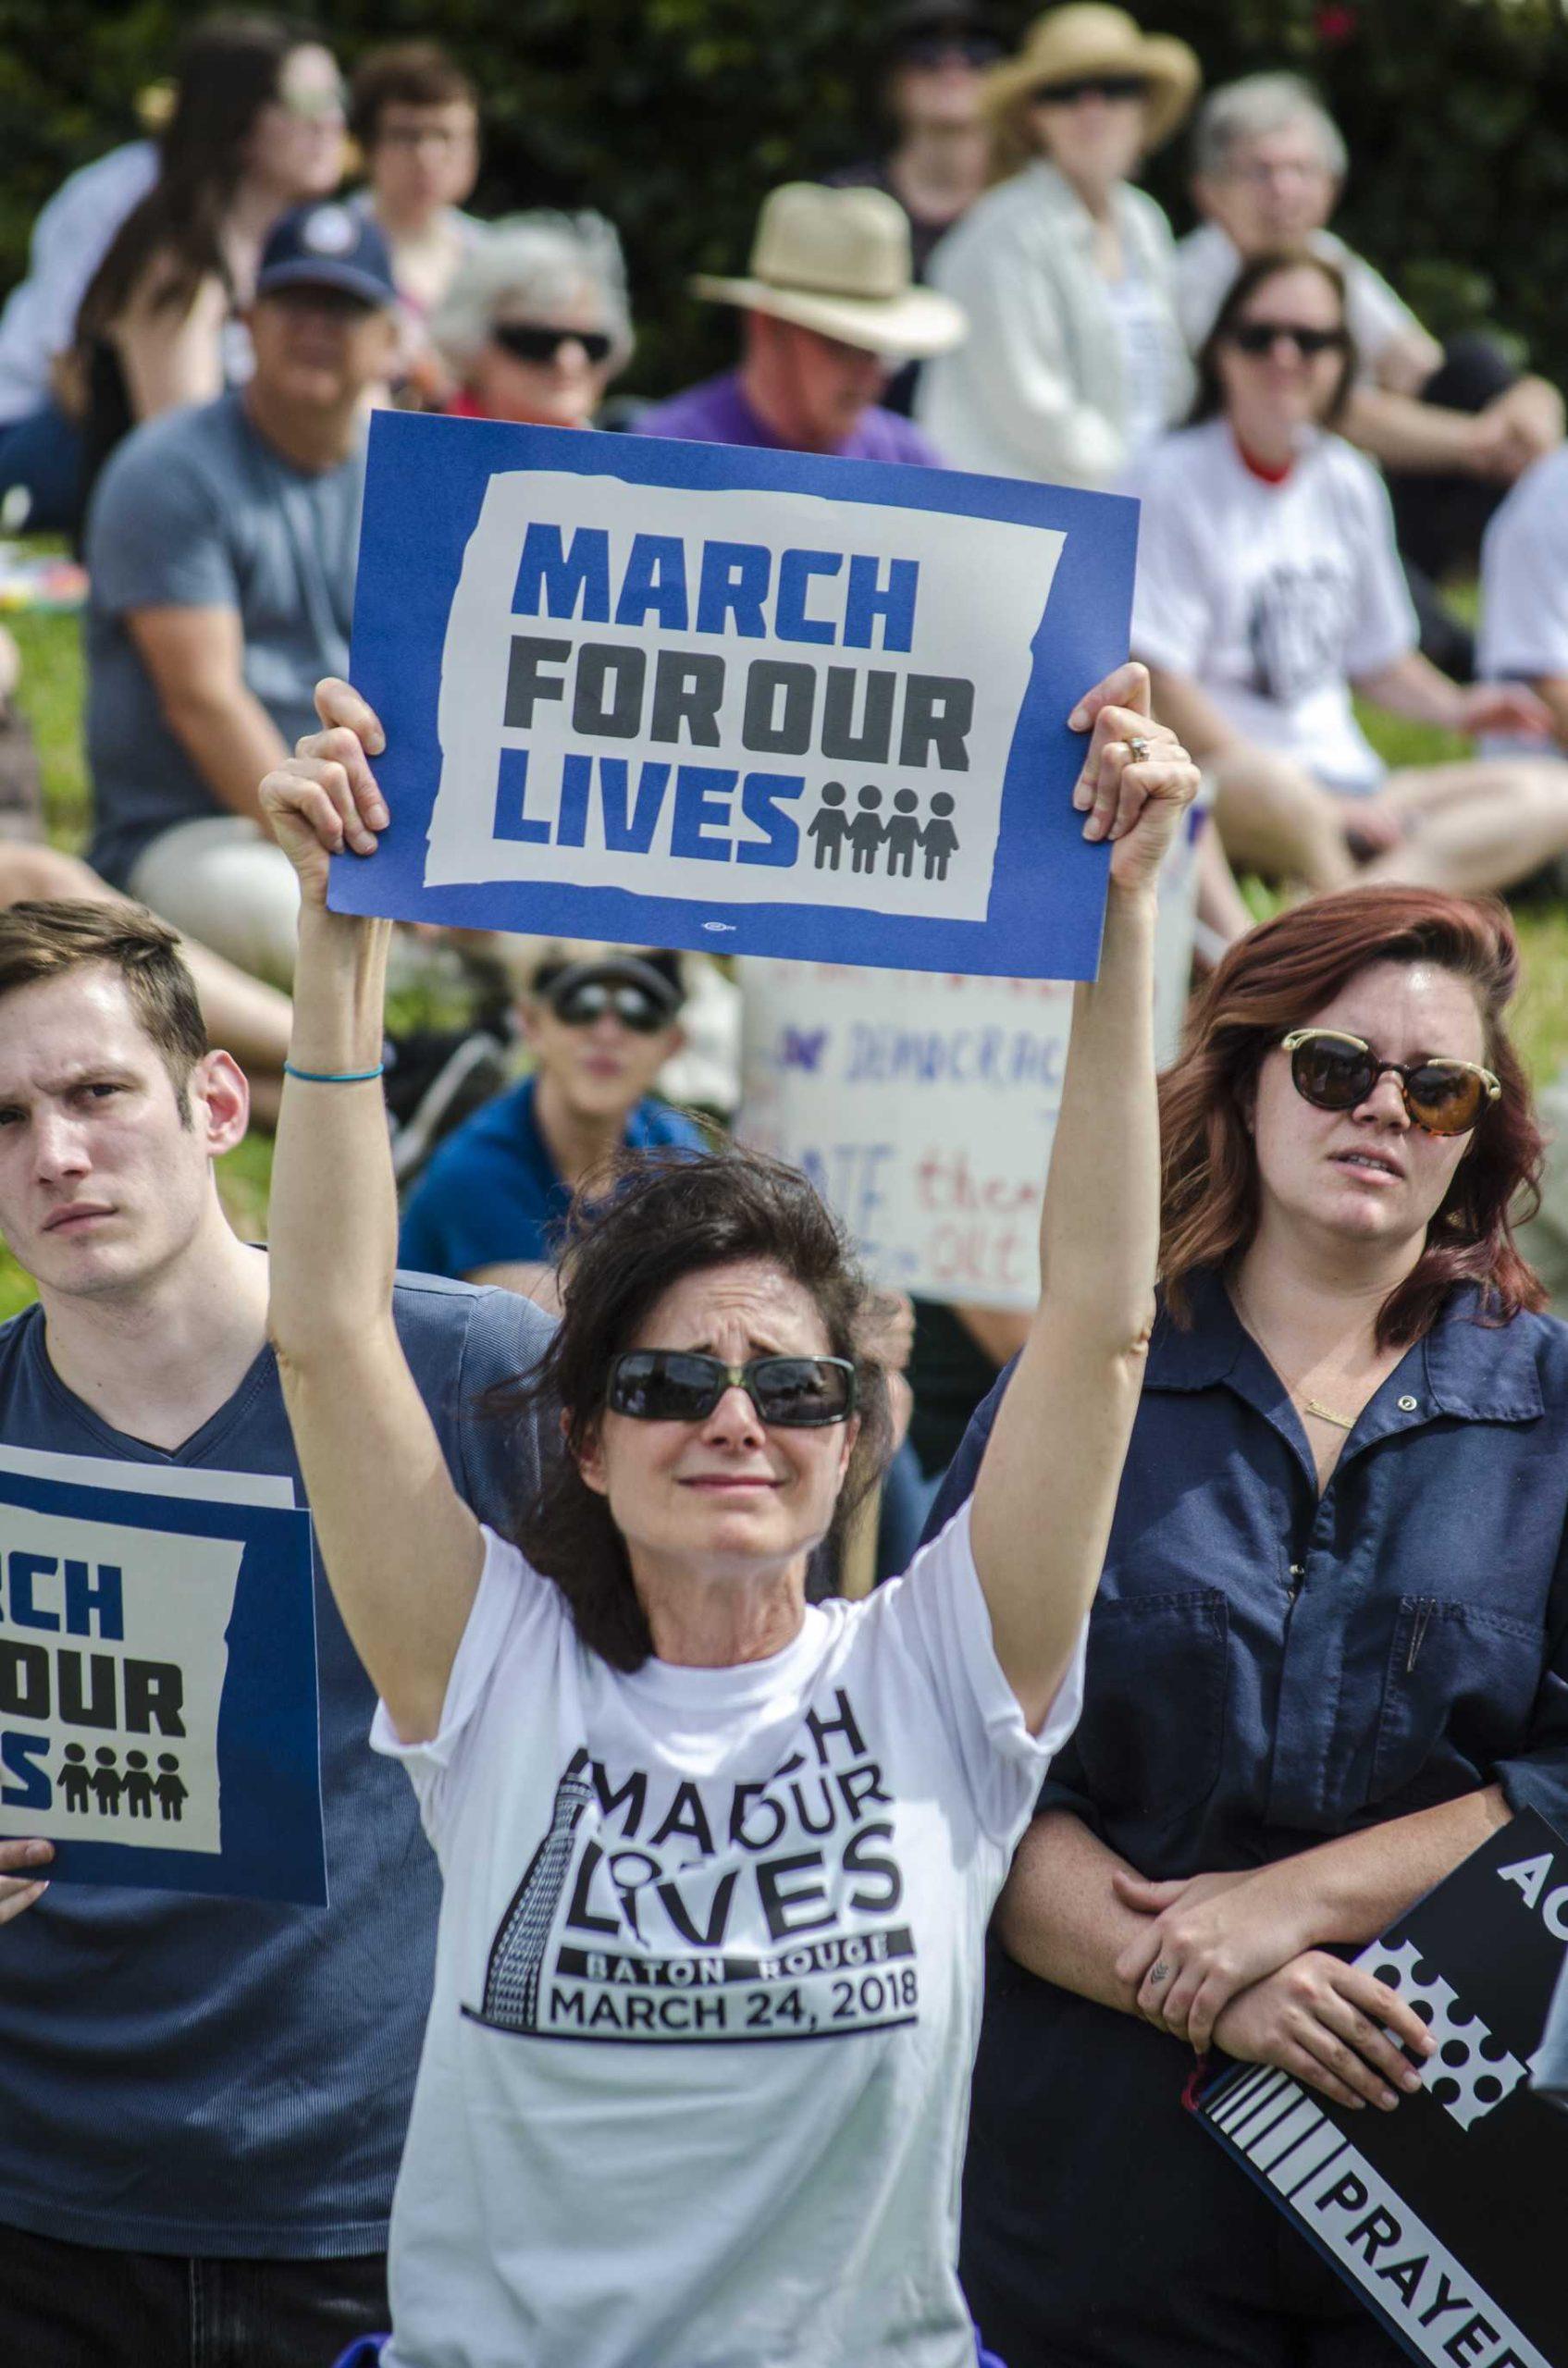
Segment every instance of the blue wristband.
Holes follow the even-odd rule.
[[[286,1059],[283,1065],[284,1074],[304,1082],[342,1083],[368,1081],[378,1079],[384,1075],[384,1064],[378,1064],[374,1067],[352,1072],[312,1072],[296,1067]]]

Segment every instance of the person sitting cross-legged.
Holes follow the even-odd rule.
[[[1357,722],[1351,694],[1383,710],[1464,735],[1549,731],[1549,713],[1527,687],[1493,684],[1462,688],[1419,653],[1415,615],[1401,574],[1387,494],[1370,462],[1335,433],[1356,376],[1343,274],[1316,252],[1302,249],[1254,257],[1238,275],[1198,359],[1200,390],[1190,425],[1154,446],[1124,487],[1142,498],[1132,647],[1154,674],[1157,698],[1216,783],[1216,819],[1231,861],[1324,891],[1375,876],[1469,894],[1512,886],[1568,851],[1568,772],[1550,760],[1470,760],[1385,768]]]
[[[551,1240],[578,1186],[616,1152],[673,1145],[700,1148],[704,1138],[690,1118],[650,1097],[654,1079],[683,1042],[679,1016],[685,993],[677,955],[611,947],[576,960],[547,948],[521,1001],[519,1016],[537,1066],[520,1085],[475,1113],[442,1144],[412,1197],[401,1229],[400,1264],[408,1268],[509,1288],[554,1309],[557,1303]]]

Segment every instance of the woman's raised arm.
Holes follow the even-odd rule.
[[[261,784],[263,812],[300,875],[302,905],[290,1066],[283,1091],[270,1197],[270,1321],[289,1414],[329,1580],[350,1635],[403,1741],[424,1740],[437,1731],[454,1656],[474,1600],[484,1557],[479,1525],[452,1486],[436,1433],[403,1354],[391,1314],[398,1212],[380,1079],[385,968],[390,924],[331,913],[325,906],[328,857],[345,848],[370,857],[388,816],[367,758],[385,745],[377,718],[348,684],[331,679],[317,686],[316,704],[324,727]]]
[[[1075,802],[1086,813],[1085,836],[1114,842],[1099,978],[1076,991],[1071,1040],[1041,1227],[1042,1296],[1018,1365],[1000,1406],[974,1489],[971,1536],[999,1658],[1031,1728],[1041,1724],[1062,1680],[1100,1573],[1139,1393],[1152,1319],[1159,1227],[1159,1153],[1152,1017],[1157,870],[1197,783],[1199,774],[1172,733],[1150,719],[1148,672],[1132,664],[1110,676],[1082,701],[1072,721],[1093,731]]]

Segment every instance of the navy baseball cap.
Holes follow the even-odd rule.
[[[276,224],[264,247],[255,286],[257,298],[291,286],[317,286],[341,290],[375,308],[389,307],[399,302],[389,252],[384,236],[369,215],[357,207],[336,202],[310,204],[291,210]]]

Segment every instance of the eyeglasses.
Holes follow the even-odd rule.
[[[614,342],[610,335],[603,332],[527,323],[492,324],[490,334],[493,341],[519,361],[546,365],[555,361],[562,347],[570,342],[577,343],[590,364],[599,365],[609,359]]]
[[[1256,358],[1270,353],[1277,343],[1282,340],[1295,348],[1303,358],[1310,361],[1329,351],[1344,351],[1349,339],[1345,327],[1318,328],[1253,318],[1236,322],[1228,329],[1228,339],[1240,352]]]
[[[471,120],[457,126],[430,123],[390,124],[376,133],[373,144],[377,148],[394,149],[413,153],[427,147],[444,155],[476,144],[477,126]]]
[[[673,1013],[643,987],[632,981],[612,982],[590,980],[572,986],[557,998],[547,993],[544,999],[554,1017],[568,1028],[586,1028],[608,1014],[634,1032],[651,1035],[672,1025]]]
[[[1354,1109],[1369,1098],[1384,1073],[1397,1077],[1406,1112],[1414,1126],[1436,1136],[1451,1136],[1470,1131],[1502,1091],[1498,1078],[1488,1069],[1469,1062],[1438,1056],[1403,1065],[1380,1059],[1364,1041],[1348,1033],[1326,1029],[1293,1030],[1281,1040],[1281,1047],[1290,1057],[1291,1080],[1297,1092],[1315,1108],[1339,1112]]]
[[[895,56],[897,66],[932,70],[954,59],[976,69],[994,64],[1003,54],[1001,43],[988,36],[955,34],[914,38],[902,44]]]
[[[1098,97],[1108,102],[1142,101],[1148,96],[1148,83],[1141,77],[1106,75],[1085,77],[1039,87],[1031,95],[1034,105],[1071,105],[1090,97]]]
[[[849,1361],[833,1357],[762,1356],[735,1367],[705,1353],[643,1350],[622,1353],[611,1364],[606,1393],[608,1410],[640,1421],[700,1422],[710,1417],[728,1389],[740,1387],[747,1393],[762,1423],[778,1427],[823,1427],[846,1422],[855,1411],[857,1397],[855,1367]]]

